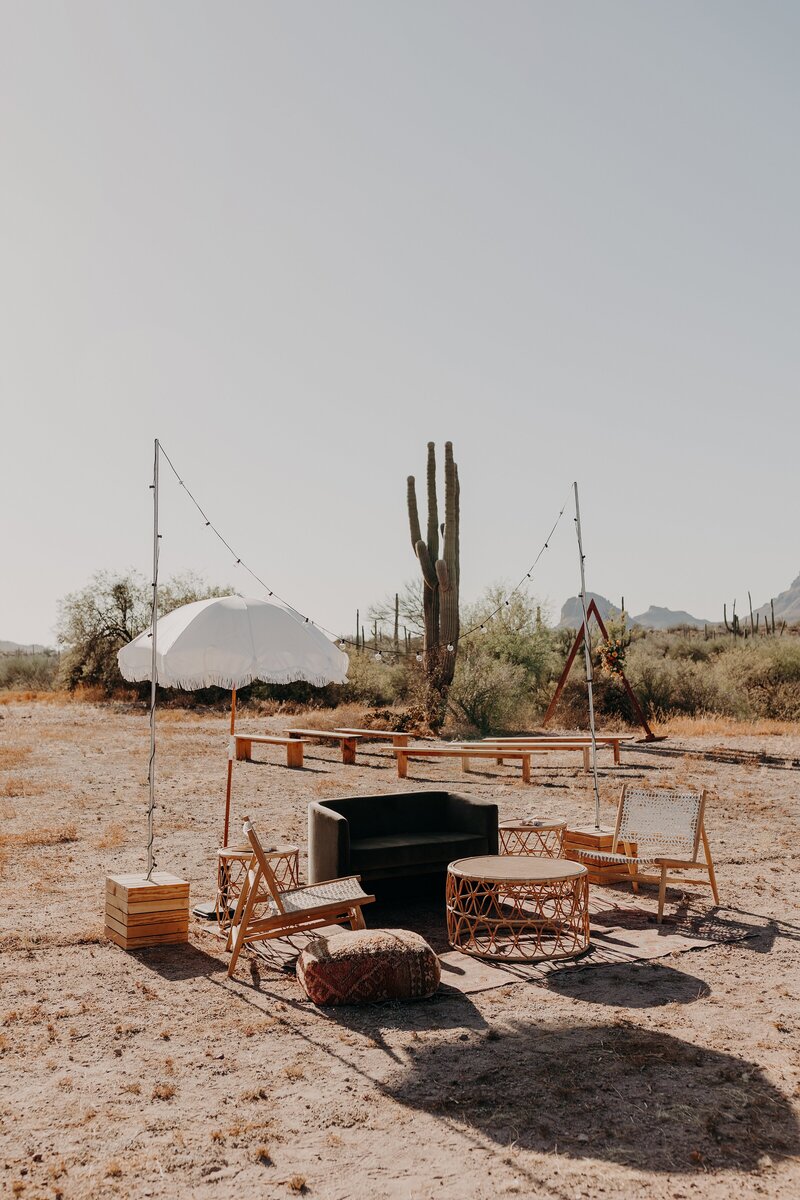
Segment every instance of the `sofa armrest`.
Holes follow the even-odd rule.
[[[488,854],[498,854],[498,805],[492,802],[448,792],[446,802],[446,809],[449,826],[456,830],[486,837],[488,846]]]
[[[309,848],[308,873],[309,883],[317,883],[341,877],[349,874],[350,858],[350,834],[348,822],[345,817],[316,801],[308,805],[308,840]]]

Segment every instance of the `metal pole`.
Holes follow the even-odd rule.
[[[585,595],[586,590],[585,579],[585,556],[583,552],[578,491],[578,485],[576,481],[574,485],[575,511],[575,520],[580,561],[581,583],[580,597],[583,619],[585,666],[588,692],[592,766],[595,801],[595,830],[600,830],[600,803],[597,770],[595,721],[593,695],[593,673],[590,638]]]
[[[155,794],[156,714],[157,675],[158,568],[159,548],[158,515],[159,483],[159,441],[155,438],[154,447],[153,502],[153,515],[154,519],[153,534],[152,606],[151,643],[151,685],[150,708],[150,751],[148,777],[149,789],[149,797],[147,819],[147,868],[146,877],[149,881],[156,864],[153,857]]]

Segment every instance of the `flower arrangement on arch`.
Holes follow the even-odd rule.
[[[608,676],[621,676],[624,668],[626,649],[626,644],[623,638],[610,637],[600,643],[598,647],[598,653],[601,670]]]

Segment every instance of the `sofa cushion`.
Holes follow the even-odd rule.
[[[311,1000],[319,1006],[371,1003],[393,999],[420,999],[429,997],[437,990],[440,979],[440,966],[436,954],[420,935],[402,929],[366,930],[344,930],[314,939],[300,954],[296,968],[297,978]]]
[[[354,874],[370,875],[370,871],[396,867],[422,866],[432,863],[446,864],[457,858],[485,854],[487,850],[486,838],[477,835],[450,830],[437,832],[385,834],[380,836],[357,838],[351,839],[351,869]]]

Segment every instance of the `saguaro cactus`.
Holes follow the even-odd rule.
[[[453,457],[452,442],[445,443],[445,519],[440,527],[437,495],[435,445],[429,441],[427,460],[427,496],[428,504],[427,537],[422,539],[414,476],[408,477],[407,496],[411,543],[421,568],[424,583],[423,594],[424,640],[423,663],[427,683],[426,714],[432,727],[439,728],[444,720],[447,692],[453,679],[459,638],[459,597],[460,551],[459,527],[460,497],[458,469]],[[440,534],[443,543],[440,557]]]

